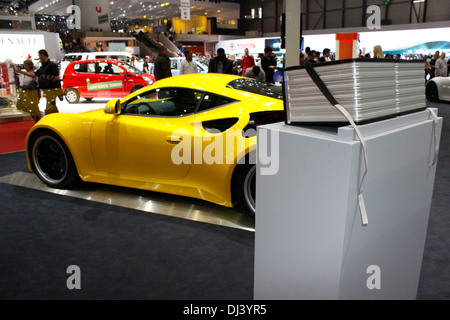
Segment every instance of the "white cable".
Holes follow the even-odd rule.
[[[338,104],[334,105],[334,106],[350,123],[354,129],[361,143],[365,164],[365,170],[363,175],[361,179],[358,191],[358,201],[362,222],[365,227],[368,223],[368,217],[362,190],[365,178],[368,171],[368,162],[367,151],[366,153],[367,148],[366,141],[358,127],[354,121],[352,117],[344,107]]]
[[[432,130],[434,138],[434,155],[433,160],[429,165],[430,168],[434,166],[436,164],[438,156],[439,151],[438,136],[437,128],[438,122],[438,118],[436,113],[435,112],[435,111],[430,108],[427,110],[429,110],[433,118],[433,128]]]

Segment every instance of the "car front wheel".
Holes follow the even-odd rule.
[[[32,168],[41,181],[53,188],[59,188],[64,189],[74,185],[79,179],[76,167],[73,159],[66,145],[58,135],[51,131],[46,130],[35,133],[31,138],[28,149]]]

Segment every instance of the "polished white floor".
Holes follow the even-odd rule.
[[[82,98],[81,98],[79,103],[73,104],[68,103],[65,98],[61,101],[56,98],[56,104],[60,113],[79,113],[99,109],[103,108],[110,99],[93,99],[92,101],[88,101]],[[39,106],[41,111],[44,111],[45,107],[45,100],[41,99]]]

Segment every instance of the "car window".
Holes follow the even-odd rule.
[[[130,61],[130,57],[125,55],[111,55],[107,58],[111,59],[120,60],[128,63]]]
[[[198,112],[221,106],[235,102],[233,101],[235,100],[218,95],[210,93],[205,93],[204,97],[201,102],[198,109]]]
[[[88,64],[86,63],[78,63],[73,65],[74,71],[78,73],[84,73],[88,72]]]
[[[175,117],[185,116],[194,113],[203,95],[203,92],[191,89],[170,87],[172,88],[167,88],[155,89],[141,94],[124,103],[122,107],[122,114],[130,114],[151,115]]]
[[[172,60],[171,58],[170,62],[171,66],[171,69],[178,69],[178,60]]]
[[[117,65],[105,62],[94,62],[90,63],[85,63],[85,65],[87,65],[86,71],[82,71],[84,72],[92,73],[105,74],[120,75],[124,70],[118,66]]]

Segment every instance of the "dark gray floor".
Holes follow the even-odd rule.
[[[248,300],[253,299],[254,233],[245,231],[154,214],[77,199],[0,183],[0,299],[135,299],[174,300]],[[450,240],[449,232],[450,194],[450,104],[429,104],[439,108],[439,114],[444,117],[444,123],[441,146],[418,295],[417,299],[450,299]],[[0,176],[27,169],[24,152],[0,155]],[[66,270],[69,265],[78,265],[81,270],[82,290],[68,290],[66,286],[67,275]]]
[[[433,197],[430,214],[428,229],[417,299],[450,299],[450,103],[428,103],[428,107],[435,107],[439,109],[439,116],[444,117],[441,139],[440,150],[437,168]]]

